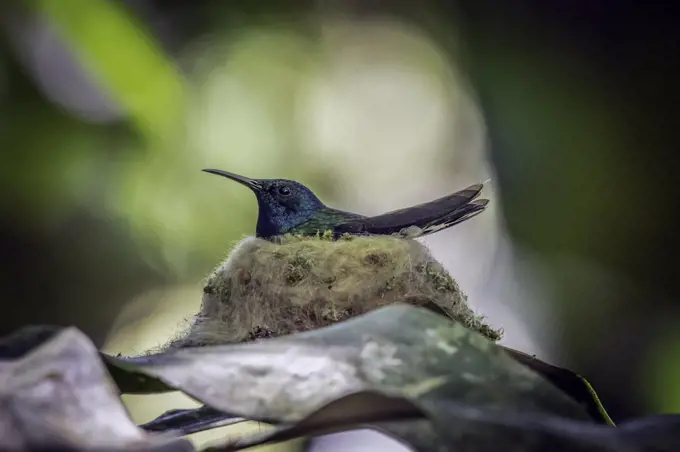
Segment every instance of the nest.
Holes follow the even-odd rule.
[[[334,242],[323,236],[308,238],[286,236],[277,243],[251,237],[245,239],[236,246],[228,257],[208,278],[204,288],[201,310],[195,317],[189,329],[168,344],[168,348],[240,343],[264,337],[275,337],[319,328],[398,302],[427,307],[438,311],[495,341],[501,338],[501,332],[484,323],[483,317],[476,315],[467,304],[467,298],[454,280],[423,244],[414,240],[387,236],[349,237]]]

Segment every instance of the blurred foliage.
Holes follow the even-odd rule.
[[[179,115],[185,103],[183,82],[173,65],[136,17],[120,6],[108,0],[71,0],[59,3],[47,0],[28,2],[35,6],[38,13],[42,13],[65,39],[68,46],[77,56],[84,69],[94,76],[105,92],[121,105],[131,123],[150,141],[173,137],[179,124]]]
[[[642,386],[648,385],[656,390],[650,391],[650,403],[656,411],[663,413],[677,413],[680,406],[680,391],[678,387],[680,376],[680,335],[677,330],[671,332],[663,332],[655,337],[657,345],[643,363],[644,370],[638,384]]]
[[[606,404],[619,420],[639,410],[658,410],[648,397],[654,391],[677,392],[677,387],[658,389],[646,379],[649,352],[668,345],[658,341],[661,331],[677,331],[680,316],[674,266],[665,265],[680,249],[677,232],[680,217],[675,213],[678,197],[674,174],[676,137],[672,123],[676,108],[670,88],[659,80],[674,72],[671,62],[677,62],[678,55],[667,42],[677,42],[677,30],[668,16],[652,8],[643,11],[631,6],[606,1],[590,8],[575,3],[560,9],[529,1],[521,7],[500,7],[483,2],[461,2],[456,12],[468,44],[464,58],[489,124],[491,150],[508,230],[526,263],[527,278],[541,277],[551,303],[552,321],[537,327],[543,337],[551,337],[556,361],[575,370],[587,369]],[[656,374],[672,374],[677,352],[657,361]],[[559,323],[559,340],[553,322]],[[625,403],[620,394],[631,394]]]

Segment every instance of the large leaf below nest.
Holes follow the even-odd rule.
[[[235,447],[351,428],[363,424],[370,424],[406,441],[434,451],[442,444],[428,419],[427,400],[449,400],[490,413],[548,413],[572,419],[589,420],[588,412],[546,380],[512,358],[500,347],[478,334],[444,317],[425,310],[406,306],[392,306],[322,329],[250,344],[180,349],[149,356],[133,358],[107,358],[112,367],[148,377],[119,379],[123,392],[143,392],[153,381],[179,389],[222,413],[222,420],[241,417],[294,427],[283,427],[277,432],[231,444]],[[184,432],[195,431],[205,426],[219,425],[220,415],[212,410],[201,409],[166,415],[146,427],[157,430],[161,426]]]
[[[109,358],[109,364],[125,371],[144,375],[185,392],[194,398],[216,409],[242,417],[276,423],[297,421],[342,396],[359,392],[370,391],[389,396],[402,397],[415,403],[426,395],[470,403],[480,409],[517,410],[528,413],[550,413],[570,418],[586,420],[590,418],[583,408],[536,373],[514,360],[502,349],[473,331],[429,311],[402,305],[395,305],[322,329],[249,344],[180,349],[158,354],[133,358]],[[119,380],[122,392],[140,392],[135,379]]]
[[[0,343],[3,360],[0,364],[1,392],[0,433],[5,447],[70,446],[83,451],[101,447],[120,450],[134,448],[165,450],[191,447],[186,443],[156,432],[188,433],[249,419],[266,421],[276,425],[275,430],[245,438],[228,438],[214,446],[219,450],[240,450],[254,445],[365,427],[380,430],[423,452],[470,450],[475,451],[516,450],[631,451],[677,451],[680,420],[672,416],[642,420],[616,427],[601,425],[602,420],[558,388],[562,380],[549,379],[531,369],[542,367],[522,364],[504,349],[456,323],[424,309],[396,305],[319,330],[249,344],[182,349],[136,358],[105,357],[77,330],[30,330]],[[201,409],[170,412],[140,429],[131,424],[117,396],[115,385],[123,392],[143,393],[181,390],[207,405]]]

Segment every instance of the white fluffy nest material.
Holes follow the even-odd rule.
[[[237,343],[264,337],[274,337],[319,328],[397,302],[402,302],[434,309],[494,340],[500,339],[502,333],[483,322],[483,317],[476,315],[467,304],[467,300],[452,277],[432,256],[427,248],[416,240],[385,236],[357,237],[334,241],[322,237],[304,238],[287,236],[278,244],[251,237],[240,242],[226,260],[208,277],[204,290],[201,310],[195,317],[189,329],[167,345],[172,348]]]

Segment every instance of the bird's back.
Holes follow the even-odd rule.
[[[294,234],[309,235],[314,235],[318,233],[322,233],[328,230],[334,230],[340,224],[353,221],[361,221],[361,219],[367,218],[366,216],[327,207],[323,207],[317,211],[312,218],[292,228],[289,232]]]

